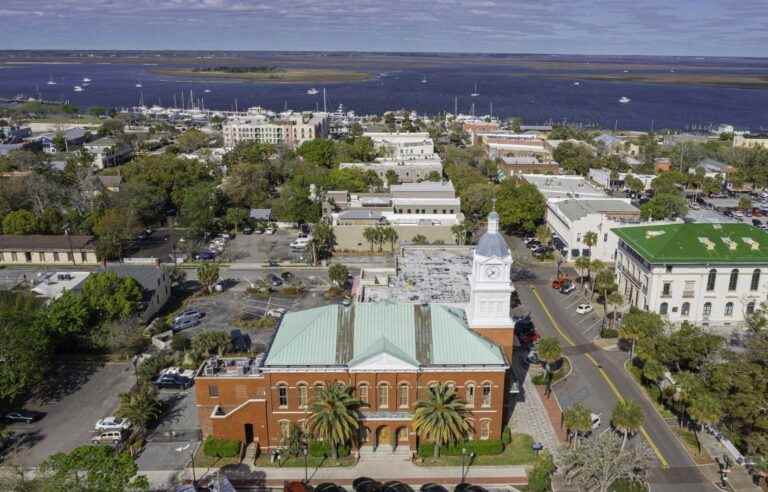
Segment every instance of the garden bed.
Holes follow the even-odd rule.
[[[464,463],[473,466],[523,465],[531,463],[535,460],[536,455],[532,448],[534,441],[530,435],[524,434],[511,434],[510,443],[506,445],[501,453],[497,454],[487,454],[475,456],[470,463],[464,457]],[[462,455],[452,456],[444,454],[437,458],[431,456],[423,458],[418,464],[422,466],[461,466],[462,462]]]
[[[674,431],[676,435],[684,445],[690,455],[696,464],[700,465],[713,463],[712,459],[703,447],[700,453],[698,443],[695,433],[687,429],[675,426]]]

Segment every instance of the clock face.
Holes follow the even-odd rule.
[[[495,279],[499,277],[501,272],[499,267],[494,266],[490,266],[485,269],[485,276],[489,279]]]

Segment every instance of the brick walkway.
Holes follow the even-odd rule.
[[[543,397],[543,392],[532,383],[529,374],[523,385],[525,397],[523,401],[516,402],[509,424],[513,433],[525,433],[531,435],[535,441],[540,442],[555,456],[559,446],[558,438],[562,440],[559,435],[559,410],[553,400]],[[554,404],[558,413],[554,421],[549,407]]]
[[[567,434],[565,428],[561,425],[562,415],[562,411],[557,399],[556,388],[553,388],[552,395],[548,398],[544,395],[545,387],[537,386],[536,388],[544,406],[552,426],[557,436],[559,443],[567,443]]]

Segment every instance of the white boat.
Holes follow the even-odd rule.
[[[74,92],[83,92],[84,88],[78,85],[77,85],[73,87]]]
[[[631,99],[625,96],[622,96],[619,100],[619,102],[623,104],[627,104],[627,103],[631,102]]]
[[[143,86],[140,81],[139,83],[138,80],[135,85],[136,88],[142,88]]]
[[[580,82],[577,81],[572,83],[574,84],[572,85],[576,86],[580,86]]]
[[[93,80],[87,77],[84,77],[82,80],[82,82],[88,83],[92,81]]]
[[[421,81],[422,84],[427,84],[428,82],[427,78],[425,77],[427,76],[424,76]]]
[[[205,88],[204,93],[211,93],[211,90],[210,89],[206,89]]]
[[[629,70],[624,70],[623,73],[629,73]]]
[[[306,93],[309,95],[316,95],[320,92],[315,88],[311,88],[306,91]]]
[[[469,95],[472,97],[477,97],[480,95],[478,91],[478,87],[476,83],[474,87],[474,92]]]
[[[46,84],[50,86],[56,85],[58,84],[54,81],[52,76],[49,76],[49,79]]]

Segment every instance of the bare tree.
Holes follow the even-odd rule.
[[[645,483],[647,470],[652,463],[652,456],[648,447],[643,443],[639,442],[622,450],[622,439],[614,433],[606,432],[589,437],[577,448],[568,448],[561,451],[559,458],[559,465],[568,484],[576,486],[583,490],[592,491],[607,492],[612,484],[619,480],[635,481]]]

